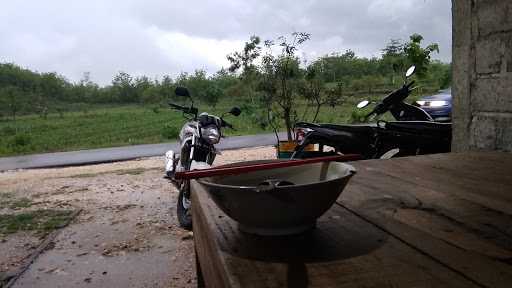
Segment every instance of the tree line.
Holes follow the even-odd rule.
[[[144,76],[133,76],[121,71],[114,77],[109,85],[101,86],[91,81],[89,73],[85,73],[80,81],[72,82],[55,72],[41,73],[25,69],[13,63],[0,63],[0,118],[15,120],[17,116],[27,114],[38,114],[43,118],[53,112],[62,113],[76,108],[83,104],[140,104],[163,105],[174,96],[175,86],[186,86],[194,97],[202,103],[214,106],[222,99],[244,99],[248,106],[268,105],[269,101],[282,107],[289,105],[290,97],[299,95],[314,107],[317,116],[321,105],[336,105],[345,98],[365,94],[383,93],[397,86],[402,80],[402,75],[408,65],[416,64],[418,79],[424,87],[434,90],[448,87],[451,82],[451,65],[431,60],[431,55],[439,50],[438,44],[432,44],[422,47],[422,36],[414,33],[408,41],[391,40],[383,49],[379,57],[370,58],[358,56],[350,50],[328,54],[308,62],[295,56],[295,51],[311,35],[304,33],[294,33],[291,40],[281,37],[274,40],[261,41],[259,37],[252,36],[241,51],[236,51],[226,56],[231,65],[226,69],[222,69],[210,76],[203,70],[197,70],[192,73],[182,73],[174,78],[168,75],[155,79]],[[276,55],[271,54],[275,46],[283,48],[283,53]],[[283,108],[280,113],[293,113]],[[295,116],[289,115],[283,118],[290,120]],[[283,91],[282,85],[287,85],[288,90]]]

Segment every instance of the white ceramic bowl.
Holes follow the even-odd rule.
[[[349,180],[357,172],[353,166],[338,162],[325,162],[292,167],[272,169],[237,175],[210,177],[197,180],[205,189],[219,208],[230,217],[239,223],[239,228],[245,232],[262,235],[283,235],[300,233],[315,227],[316,219],[326,212],[334,203],[341,193]],[[256,161],[262,163],[280,160],[269,160],[267,161]],[[237,163],[233,165],[239,165],[244,163]],[[256,163],[255,161],[245,163]]]

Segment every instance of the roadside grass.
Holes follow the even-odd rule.
[[[76,150],[142,144],[168,142],[175,141],[185,120],[180,113],[166,108],[156,110],[143,106],[124,106],[111,108],[98,108],[87,113],[79,112],[67,112],[62,118],[57,114],[50,114],[46,120],[36,115],[23,116],[14,121],[0,120],[0,157],[38,153]],[[229,117],[231,122],[237,127],[237,131],[225,131],[227,135],[244,135],[261,133],[265,131],[255,125],[250,121],[245,121],[241,118]],[[220,104],[214,109],[205,110],[218,116],[228,110],[228,106]]]
[[[139,168],[134,168],[132,169],[127,169],[115,171],[116,174],[119,175],[139,175],[151,169]]]
[[[78,174],[70,176],[63,178],[90,178],[108,174],[125,175],[139,175],[152,170],[161,170],[164,168],[135,168],[131,169],[123,169],[93,173],[88,173]]]
[[[4,202],[2,201],[7,201],[9,199],[15,197],[12,195],[14,194],[10,192],[6,192],[0,191],[0,201],[1,201],[0,203]]]
[[[57,210],[46,209],[42,210],[37,210],[14,214],[0,214],[0,234],[11,234],[20,231],[34,231],[39,234],[45,234],[59,228],[63,227],[70,221],[73,216],[73,210]]]
[[[67,177],[60,177],[63,178],[90,178],[98,176],[105,173],[99,172],[97,173],[86,173],[74,175]]]
[[[49,194],[49,195],[56,196],[56,195],[69,194],[80,192],[85,192],[90,190],[86,187],[82,187],[84,188],[79,188],[74,190],[58,189],[55,191]],[[44,201],[40,202],[36,202],[39,204],[47,202],[50,203],[52,202],[47,201]]]
[[[9,208],[12,209],[18,209],[31,207],[33,205],[33,201],[25,197],[22,198],[13,200],[9,202]]]
[[[25,197],[21,198],[15,198],[13,194],[14,193],[6,192],[0,192],[0,209],[7,208],[12,209],[16,209],[27,208],[31,206],[32,206],[33,202],[29,199]]]
[[[21,116],[15,121],[0,119],[0,157],[29,154],[122,146],[141,144],[158,143],[175,141],[185,120],[180,112],[164,107],[132,105],[113,107],[109,106],[92,108],[86,112],[67,112],[61,115],[57,114],[50,114],[44,119],[36,115]],[[239,117],[227,116],[226,120],[235,126],[236,130],[224,129],[224,134],[228,136],[247,135],[272,132],[272,127],[261,125],[261,114],[250,105],[244,104],[248,100],[242,99],[238,101],[232,100],[222,100],[215,108],[200,104],[198,109],[219,116],[235,105],[242,107],[242,113]],[[380,99],[383,95],[375,95],[369,98],[359,94],[357,97],[351,97],[344,103],[335,107],[323,106],[316,120],[317,123],[348,123],[353,121],[356,103],[365,98]],[[315,108],[309,107],[303,102],[296,106],[298,119],[302,121],[312,121]]]

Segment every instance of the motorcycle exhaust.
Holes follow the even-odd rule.
[[[174,151],[170,150],[165,153],[165,174],[166,178],[173,178],[176,171],[176,167],[179,160],[179,157]]]

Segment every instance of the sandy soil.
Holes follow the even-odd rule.
[[[192,233],[179,228],[175,215],[177,192],[163,176],[163,156],[132,161],[68,168],[11,171],[0,173],[0,192],[8,192],[17,198],[26,197],[33,201],[32,206],[23,209],[60,208],[82,210],[76,219],[59,233],[48,250],[43,253],[16,282],[15,287],[195,287],[196,283]],[[29,256],[44,239],[29,232],[20,232],[14,234],[0,235],[0,273],[8,273],[16,270],[25,258]],[[217,165],[254,159],[270,159],[276,157],[271,147],[256,148],[226,151],[215,161]],[[13,213],[7,209],[0,209],[0,213]]]

